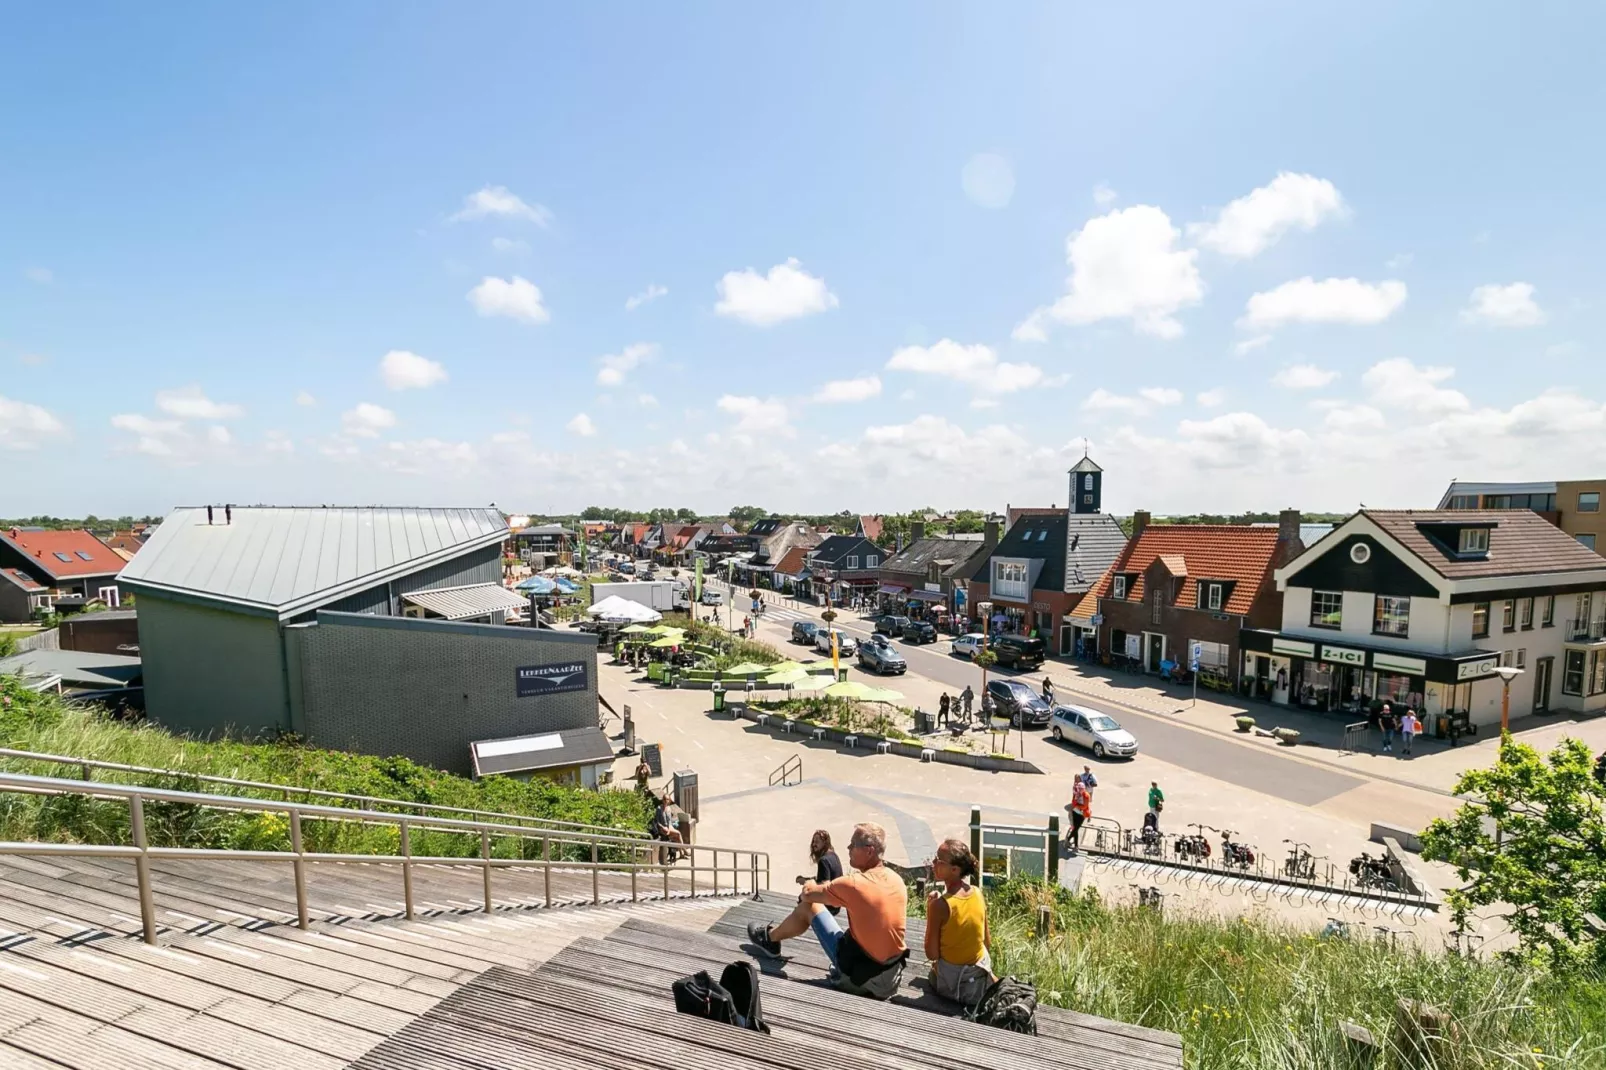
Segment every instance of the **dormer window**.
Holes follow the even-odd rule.
[[[1459,531],[1458,551],[1463,554],[1487,553],[1489,548],[1489,530],[1485,528],[1464,528]]]
[[[1123,575],[1115,575],[1112,580],[1112,597],[1116,599],[1125,599],[1127,596],[1127,578]]]
[[[1223,585],[1219,583],[1211,583],[1206,585],[1206,601],[1208,610],[1218,611],[1222,608],[1223,600]]]

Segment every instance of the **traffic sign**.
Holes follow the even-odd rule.
[[[1194,640],[1191,644],[1191,661],[1196,663],[1202,658],[1202,641]]]

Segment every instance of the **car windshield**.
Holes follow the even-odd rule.
[[[1089,721],[1093,729],[1101,731],[1114,731],[1119,730],[1121,726],[1111,717],[1099,715],[1090,717]]]
[[[1018,696],[1032,697],[1035,694],[1026,685],[1016,682],[1010,682],[1007,686],[1009,691]]]

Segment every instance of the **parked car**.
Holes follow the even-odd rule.
[[[704,605],[717,606],[724,604],[724,593],[720,591],[705,586],[701,596],[701,602]]]
[[[1050,724],[1052,709],[1033,688],[1017,680],[1003,680],[995,679],[988,682],[987,689],[994,701],[997,716],[1008,716],[1015,727],[1041,727]]]
[[[952,654],[968,658],[972,658],[981,650],[986,637],[981,633],[968,633],[957,637],[952,641],[951,650]]]
[[[1041,666],[1046,656],[1046,646],[1042,639],[1018,635],[1001,635],[990,644],[997,656],[999,665],[1029,669],[1033,669]]]
[[[617,564],[617,570],[625,575],[634,574],[635,570],[635,566],[633,562],[626,560]]]
[[[936,642],[938,636],[935,626],[929,622],[910,620],[903,627],[899,634],[906,640],[917,644],[930,643]]]
[[[845,633],[832,631],[826,628],[818,628],[814,636],[814,644],[817,651],[829,655],[831,648],[831,637],[834,633],[837,637],[838,651],[841,656],[850,657],[857,653],[858,644],[854,637]]]
[[[867,641],[859,645],[857,655],[858,663],[861,668],[881,674],[900,674],[906,672],[908,667],[907,662],[901,653],[882,636],[879,641]]]
[[[897,615],[887,614],[875,619],[874,626],[875,633],[895,637],[903,634],[903,630],[910,622],[910,617]]]
[[[820,631],[820,625],[810,621],[794,621],[791,630],[791,642],[814,644],[816,633]]]
[[[1090,749],[1097,758],[1110,756],[1133,757],[1138,751],[1138,741],[1112,717],[1094,709],[1079,706],[1061,705],[1053,709],[1050,723],[1052,736],[1057,740]]]

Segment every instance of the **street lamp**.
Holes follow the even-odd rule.
[[[1503,684],[1503,689],[1501,713],[1501,733],[1503,737],[1509,730],[1509,713],[1510,687],[1513,680],[1524,672],[1523,669],[1512,666],[1496,666],[1493,671],[1501,677]]]

